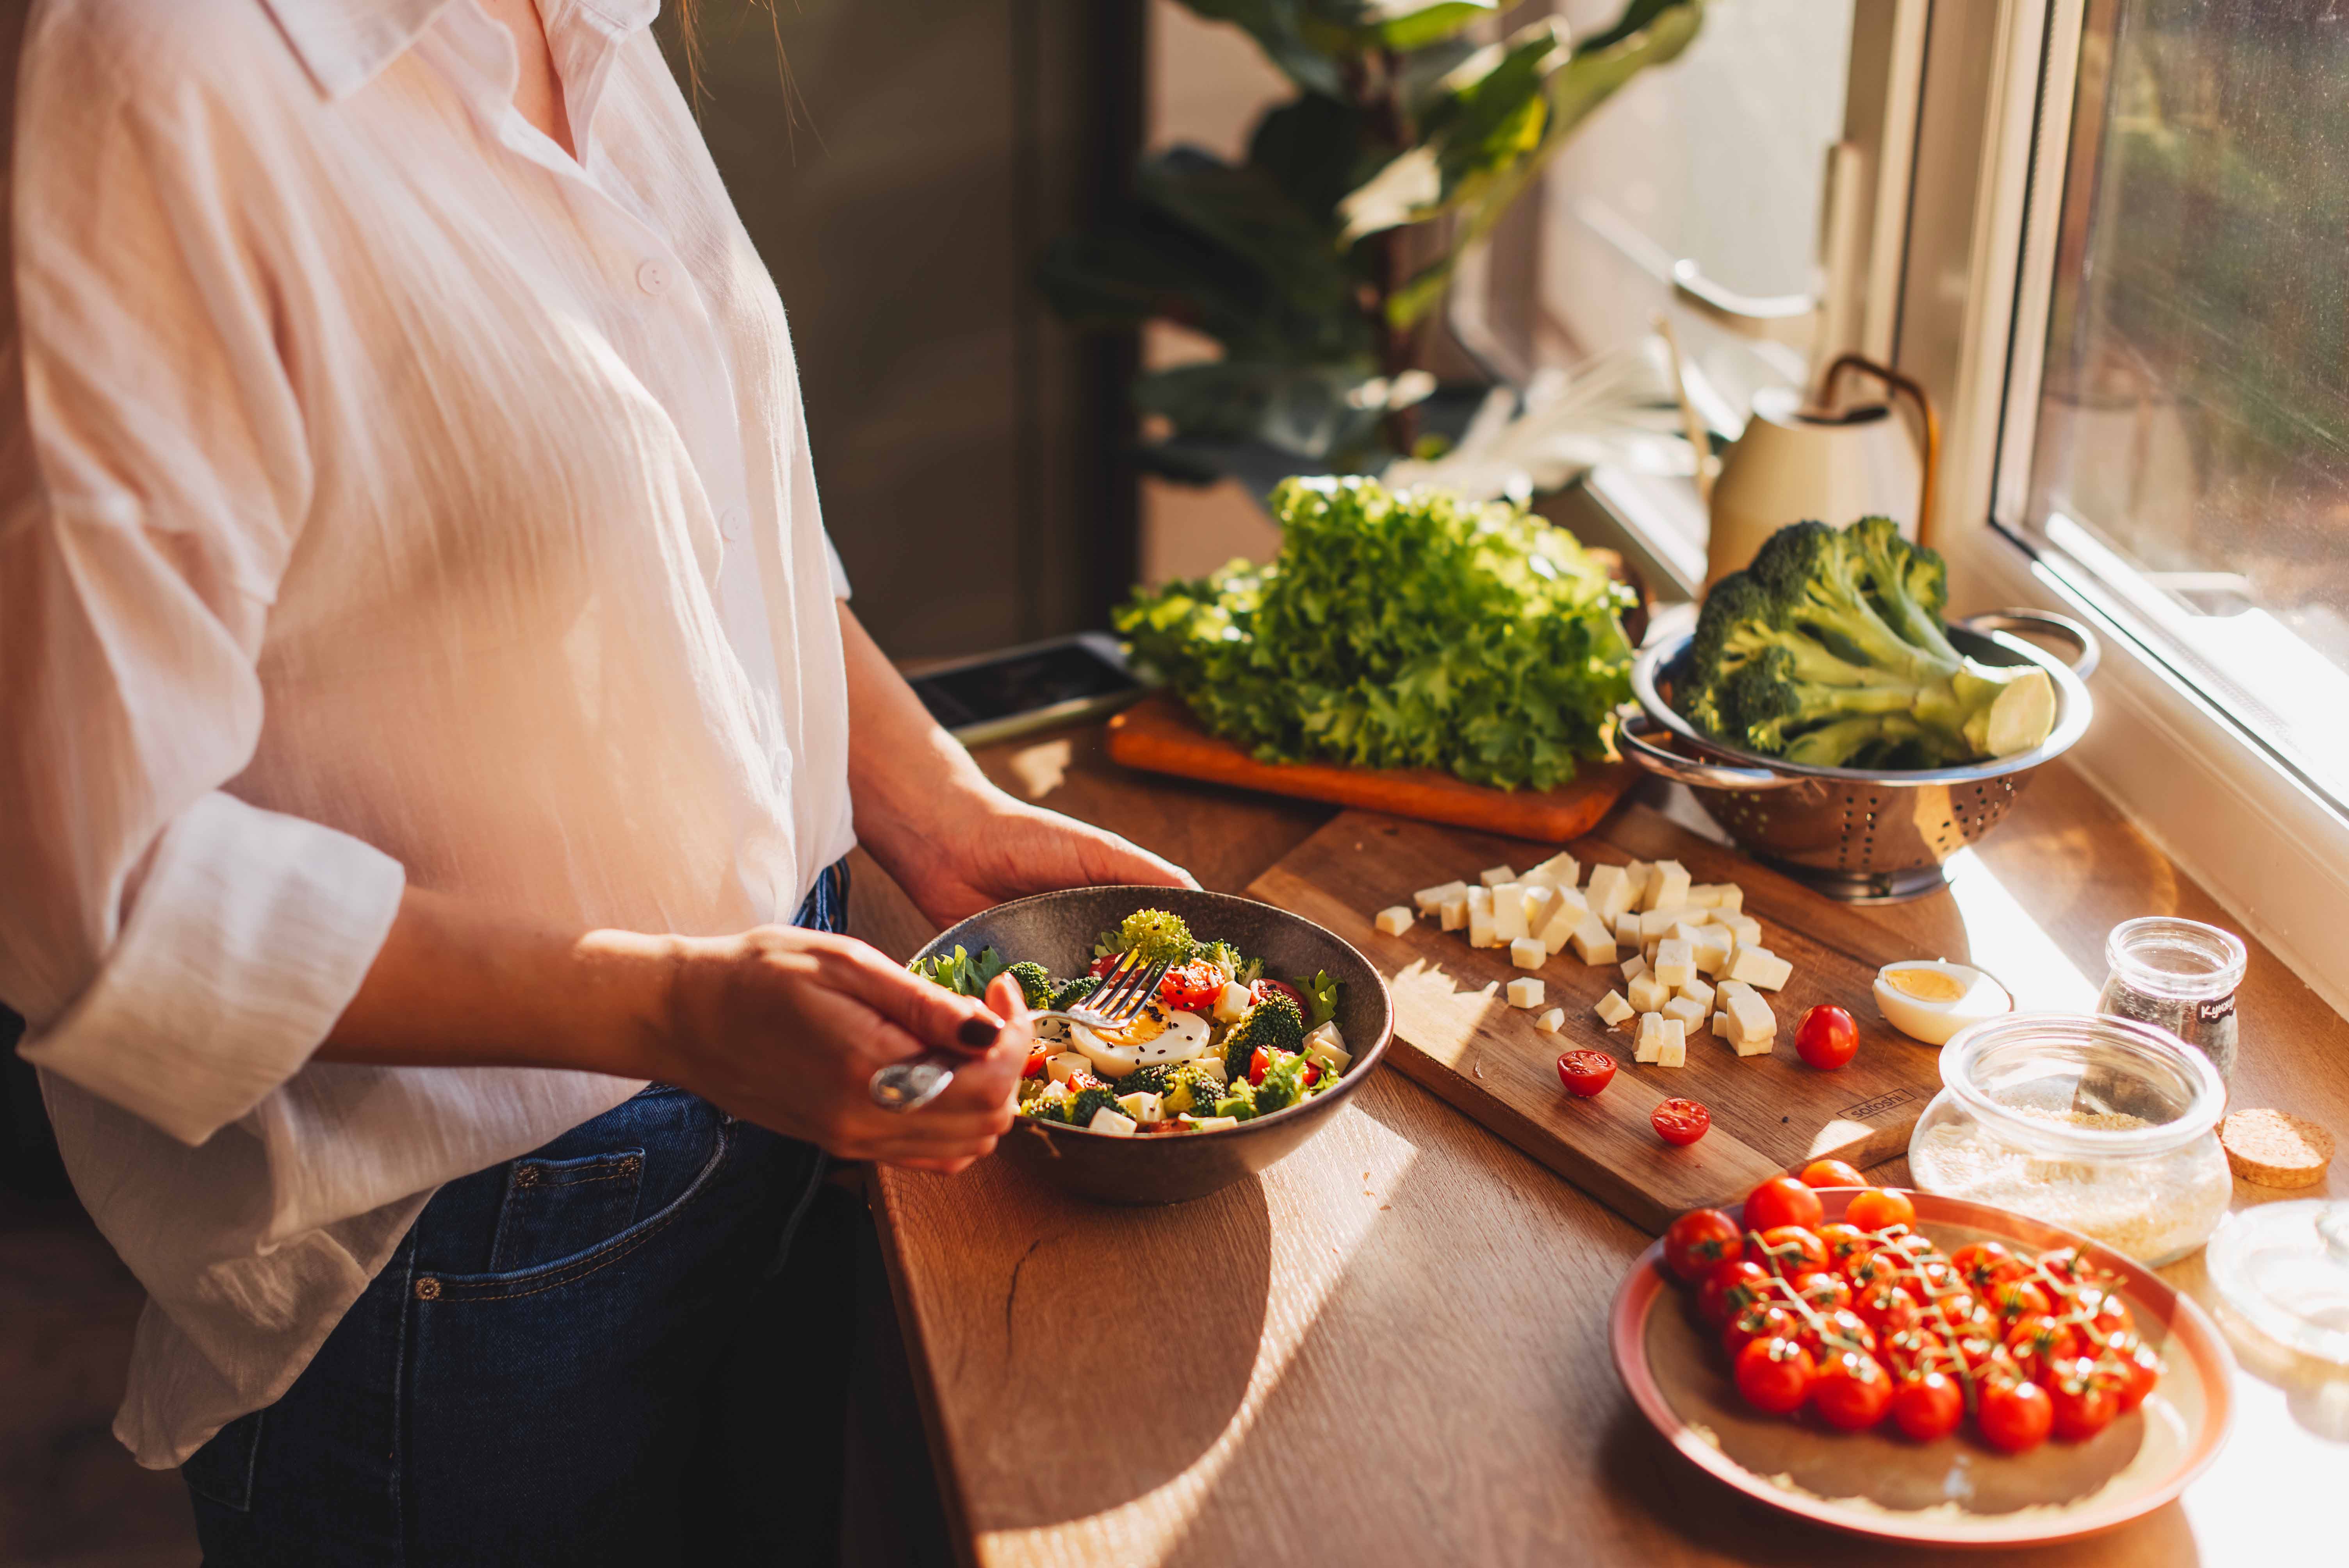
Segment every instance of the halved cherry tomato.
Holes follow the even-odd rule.
[[[1847,1065],[1856,1054],[1858,1042],[1856,1024],[1850,1013],[1840,1006],[1821,1004],[1808,1009],[1798,1026],[1795,1037],[1796,1050],[1806,1063],[1819,1070],[1837,1070]]]
[[[1578,1098],[1589,1098],[1597,1095],[1608,1086],[1617,1070],[1614,1059],[1604,1052],[1589,1049],[1578,1048],[1566,1052],[1557,1058],[1557,1068],[1562,1083],[1570,1093]]]
[[[1032,1050],[1023,1067],[1022,1078],[1035,1078],[1044,1076],[1048,1070],[1048,1051],[1040,1047]]]
[[[1794,1177],[1779,1176],[1764,1180],[1746,1196],[1743,1221],[1749,1229],[1764,1232],[1780,1225],[1797,1225],[1815,1231],[1823,1220],[1823,1205],[1814,1191]]]
[[[1935,1440],[1955,1430],[1965,1413],[1962,1391],[1955,1380],[1940,1371],[1928,1369],[1901,1379],[1891,1401],[1891,1418],[1906,1437],[1922,1443]]]
[[[1754,1407],[1773,1415],[1791,1414],[1808,1399],[1816,1365],[1809,1352],[1789,1338],[1752,1340],[1739,1354],[1734,1365],[1734,1380],[1741,1394]]]
[[[1913,1229],[1917,1221],[1913,1203],[1905,1192],[1887,1188],[1870,1188],[1855,1195],[1847,1204],[1845,1218],[1847,1222],[1864,1232],[1878,1233],[1898,1226]]]
[[[1829,1425],[1847,1430],[1863,1430],[1881,1421],[1894,1398],[1893,1378],[1871,1354],[1843,1349],[1828,1356],[1817,1369],[1812,1386],[1812,1406]]]
[[[2032,1381],[2017,1379],[1992,1381],[1979,1392],[1977,1414],[1982,1435],[1992,1446],[2012,1454],[2036,1448],[2048,1436],[2053,1421],[2053,1404],[2046,1391]]]
[[[1681,1215],[1667,1231],[1663,1243],[1663,1260],[1673,1274],[1685,1282],[1696,1282],[1720,1263],[1738,1259],[1744,1251],[1743,1236],[1735,1222],[1719,1209],[1698,1209]]]
[[[1283,981],[1268,977],[1256,981],[1251,988],[1251,1005],[1261,1002],[1272,995],[1284,996],[1298,1006],[1301,1016],[1309,1016],[1309,1011],[1301,994],[1293,986]]]
[[[1688,1099],[1674,1098],[1662,1100],[1651,1112],[1651,1124],[1662,1140],[1671,1145],[1683,1147],[1693,1143],[1704,1136],[1710,1126],[1710,1112],[1702,1104]]]
[[[2036,1382],[2048,1382],[2058,1367],[2079,1357],[2083,1346],[2078,1329],[2054,1316],[2044,1315],[2022,1320],[2013,1326],[2005,1340],[2006,1347],[2026,1377]]]
[[[1695,1302],[1700,1316],[1708,1323],[1718,1326],[1754,1304],[1763,1300],[1773,1278],[1764,1269],[1748,1260],[1741,1259],[1718,1264],[1700,1283]]]
[[[1270,1066],[1269,1055],[1266,1047],[1258,1047],[1252,1051],[1247,1068],[1247,1080],[1253,1086],[1260,1086]]]
[[[1755,1302],[1733,1315],[1723,1330],[1723,1346],[1733,1364],[1748,1341],[1775,1337],[1796,1338],[1801,1326],[1800,1321],[1789,1307],[1773,1303]]]
[[[1125,955],[1117,952],[1100,955],[1094,959],[1089,968],[1089,974],[1098,977],[1104,975],[1125,963]]]
[[[2116,1376],[2091,1358],[2083,1357],[2058,1365],[2045,1384],[2051,1401],[2051,1429],[2054,1436],[2064,1441],[2083,1441],[2106,1429],[2119,1414]]]
[[[1824,1159],[1811,1161],[1799,1172],[1799,1179],[1806,1184],[1814,1188],[1847,1187],[1867,1187],[1868,1183],[1863,1174],[1854,1166],[1843,1161],[1831,1159]]]
[[[2003,1243],[1993,1241],[1967,1243],[1951,1256],[1951,1264],[1968,1284],[1980,1293],[1994,1284],[2023,1278],[2029,1270]]]
[[[1755,1258],[1775,1273],[1788,1276],[1831,1266],[1826,1243],[1815,1232],[1797,1224],[1781,1224],[1759,1233],[1760,1246]]]
[[[1204,960],[1195,961],[1171,969],[1160,984],[1159,997],[1169,1008],[1196,1012],[1212,1007],[1221,992],[1224,983],[1221,971]]]
[[[1321,1075],[1319,1068],[1309,1062],[1301,1070],[1300,1078],[1303,1087],[1310,1088],[1317,1084]]]

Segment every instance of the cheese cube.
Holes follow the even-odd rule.
[[[1590,872],[1585,892],[1588,907],[1609,923],[1630,907],[1636,894],[1623,867],[1609,864],[1595,866]]]
[[[1218,1054],[1211,1053],[1195,1058],[1195,1065],[1201,1072],[1211,1078],[1220,1086],[1227,1082],[1227,1066],[1225,1057]],[[1308,1039],[1309,1055],[1310,1036]]]
[[[1686,905],[1691,879],[1687,871],[1676,861],[1664,861],[1655,864],[1641,897],[1640,907],[1644,912]]]
[[[1213,1010],[1215,1020],[1227,1023],[1236,1022],[1243,1016],[1252,1005],[1251,988],[1235,983],[1226,983],[1218,994]]]
[[[1715,988],[1701,978],[1693,977],[1678,988],[1681,995],[1694,1001],[1704,1010],[1709,1011],[1713,1008],[1715,999]]]
[[[1737,883],[1715,884],[1716,895],[1713,907],[1725,913],[1733,913],[1741,912],[1743,907],[1743,890]]]
[[[1544,861],[1526,873],[1525,880],[1531,882],[1537,881],[1563,890],[1577,888],[1581,870],[1575,857],[1568,852],[1561,851]]]
[[[1562,1030],[1565,1016],[1563,1008],[1552,1007],[1540,1015],[1534,1023],[1537,1029],[1546,1033],[1556,1034]]]
[[[1621,972],[1627,983],[1651,971],[1648,961],[1641,955],[1636,954],[1624,960],[1621,965]]]
[[[1479,874],[1481,884],[1488,890],[1502,883],[1517,881],[1517,873],[1508,866],[1504,864],[1482,871]]]
[[[1761,926],[1754,918],[1732,910],[1723,908],[1715,910],[1712,923],[1731,932],[1739,945],[1759,945],[1761,939]]]
[[[1637,913],[1627,911],[1614,917],[1610,923],[1610,928],[1618,941],[1628,945],[1637,946],[1642,940],[1641,916]]]
[[[1587,965],[1610,964],[1616,961],[1617,947],[1613,937],[1595,911],[1587,912],[1569,941],[1579,958]]]
[[[1627,996],[1635,1010],[1643,1014],[1659,1012],[1670,995],[1670,989],[1653,973],[1648,973],[1630,982],[1627,988]]]
[[[1400,935],[1411,928],[1415,919],[1413,911],[1407,906],[1396,905],[1381,910],[1375,918],[1374,924],[1381,933],[1390,935]]]
[[[1692,943],[1702,939],[1702,934],[1713,929],[1701,918],[1703,912],[1685,911],[1682,919],[1677,921],[1663,935]]]
[[[1733,957],[1727,972],[1728,977],[1763,989],[1775,990],[1782,988],[1791,974],[1791,964],[1763,947],[1750,947],[1741,944]]]
[[[1545,999],[1545,985],[1540,979],[1529,977],[1520,977],[1510,980],[1505,991],[1511,1006],[1531,1009],[1541,1006]]]
[[[1079,1052],[1070,1051],[1052,1056],[1047,1058],[1047,1071],[1051,1082],[1064,1085],[1074,1073],[1091,1070],[1090,1059]]]
[[[1723,884],[1692,884],[1689,890],[1685,903],[1692,909],[1710,910],[1718,906]]]
[[[1702,1027],[1708,1016],[1708,1010],[1705,1005],[1686,996],[1677,996],[1665,1003],[1660,1011],[1667,1020],[1678,1020],[1685,1030],[1697,1030]]]
[[[1468,895],[1468,923],[1469,941],[1472,947],[1491,948],[1500,944],[1495,930],[1493,897],[1489,889],[1480,887],[1470,890]]]
[[[1666,1068],[1681,1068],[1685,1066],[1686,1053],[1686,1033],[1682,1021],[1667,1017],[1663,1024],[1654,1065]]]
[[[1658,1061],[1664,1037],[1665,1021],[1659,1013],[1648,1011],[1640,1013],[1636,1034],[1634,1057],[1635,1063],[1652,1064]]]
[[[1679,904],[1670,907],[1645,912],[1640,916],[1641,939],[1644,943],[1657,941],[1669,934],[1674,925],[1680,922],[1683,912]]]
[[[1550,905],[1556,897],[1556,890],[1545,884],[1527,882],[1524,885],[1523,902],[1524,916],[1527,935],[1537,934],[1546,923]]]
[[[1598,1003],[1595,1009],[1599,1016],[1610,1027],[1618,1026],[1635,1016],[1637,1011],[1619,992],[1610,989]]]
[[[1138,1124],[1133,1119],[1103,1106],[1097,1110],[1087,1126],[1090,1130],[1119,1137],[1131,1137],[1135,1135]]]
[[[1730,933],[1717,925],[1700,928],[1700,934],[1692,943],[1692,953],[1697,968],[1702,975],[1717,976],[1729,966],[1736,944]]]
[[[1547,950],[1538,939],[1528,936],[1522,936],[1513,940],[1509,945],[1510,961],[1514,966],[1526,969],[1538,969],[1547,957]]]
[[[1683,940],[1667,938],[1660,941],[1652,967],[1652,977],[1668,987],[1678,988],[1696,978],[1692,948],[1690,943]]]
[[[1435,913],[1448,901],[1464,895],[1467,887],[1464,882],[1456,880],[1437,886],[1421,890],[1413,895],[1413,903],[1421,913]]]
[[[1237,1119],[1231,1117],[1196,1117],[1186,1114],[1182,1118],[1199,1131],[1210,1131],[1231,1128],[1237,1125]]]
[[[1118,1097],[1118,1103],[1136,1124],[1145,1126],[1156,1123],[1164,1119],[1163,1099],[1159,1094],[1146,1091],[1138,1091],[1132,1094]]]
[[[1498,944],[1505,944],[1526,934],[1524,886],[1521,882],[1506,882],[1494,886],[1490,891],[1494,934]]]
[[[1711,1031],[1714,1037],[1728,1039],[1730,1034],[1728,1016],[1725,1012],[1716,1011],[1711,1015]]]
[[[1447,899],[1440,907],[1441,930],[1447,932],[1464,930],[1469,923],[1468,901],[1464,892],[1462,895]]]
[[[1537,934],[1549,954],[1554,955],[1565,949],[1576,929],[1588,913],[1580,892],[1570,890],[1560,890],[1552,901],[1553,906]]]
[[[1333,1076],[1341,1076],[1350,1063],[1350,1054],[1342,1047],[1333,1026],[1324,1025],[1306,1038],[1304,1053],[1309,1060],[1321,1067]],[[1329,1031],[1327,1037],[1321,1036],[1324,1029]]]
[[[1749,988],[1741,987],[1733,991],[1723,988],[1724,1006],[1730,1027],[1729,1039],[1739,1056],[1766,1054],[1775,1041],[1776,1024],[1775,1016],[1758,994]]]
[[[1309,1054],[1317,1044],[1325,1046],[1335,1051],[1345,1060],[1345,1044],[1342,1036],[1334,1021],[1329,1021],[1316,1026],[1303,1036],[1303,1044]]]
[[[1633,907],[1640,907],[1653,873],[1653,863],[1641,861],[1631,861],[1624,866],[1625,874],[1633,892]]]

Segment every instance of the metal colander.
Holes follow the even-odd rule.
[[[1945,885],[1944,861],[2001,821],[2037,767],[2064,751],[2085,731],[2094,706],[2084,683],[2100,659],[2097,640],[2086,627],[2066,617],[2029,610],[2002,610],[1950,624],[1950,635],[1961,652],[1990,665],[2037,664],[2048,671],[2057,689],[2057,723],[2045,742],[2030,752],[1959,768],[1882,772],[1799,765],[1743,750],[1701,734],[1671,707],[1667,668],[1690,641],[1693,628],[1661,635],[1645,647],[1632,667],[1632,685],[1642,712],[1626,717],[1618,735],[1621,751],[1640,766],[1687,787],[1741,849],[1831,898],[1856,903],[1889,903],[1920,897]],[[2057,636],[2079,650],[2068,663],[2011,634],[2024,630]]]

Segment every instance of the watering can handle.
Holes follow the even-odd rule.
[[[1933,500],[1937,486],[1940,438],[1937,413],[1924,387],[1909,375],[1855,353],[1846,353],[1832,362],[1819,385],[1822,402],[1831,407],[1836,401],[1837,382],[1847,370],[1870,376],[1915,403],[1923,431],[1922,483],[1917,515],[1917,543],[1930,547]]]

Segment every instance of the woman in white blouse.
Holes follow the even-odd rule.
[[[817,1151],[953,1172],[990,1150],[1029,1041],[1016,988],[957,999],[838,934],[838,860],[859,841],[938,922],[1054,885],[1187,879],[1130,843],[1007,798],[938,730],[857,624],[821,520],[784,313],[647,30],[657,0],[36,0],[14,81],[8,367],[0,399],[0,997],[19,1011],[77,1190],[150,1294],[116,1432],[145,1465],[186,1465],[210,1563],[688,1561],[701,1497],[684,1460],[709,1417],[713,1372],[822,1168]],[[902,1118],[869,1101],[872,1070],[931,1047],[969,1057],[945,1099]]]

